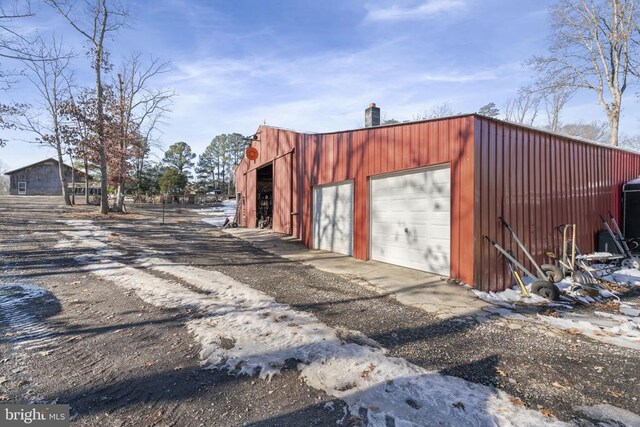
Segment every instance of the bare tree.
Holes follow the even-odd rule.
[[[596,142],[605,143],[610,139],[608,122],[599,122],[595,121],[590,123],[570,123],[560,126],[559,131],[568,135],[574,136]]]
[[[148,64],[144,64],[140,55],[135,55],[125,61],[115,83],[117,90],[116,110],[113,114],[117,121],[117,146],[115,151],[118,155],[113,169],[116,175],[114,181],[117,186],[117,190],[114,210],[122,211],[124,206],[125,184],[129,177],[129,170],[133,167],[131,163],[133,159],[146,151],[149,139],[160,120],[168,111],[170,101],[174,94],[170,91],[151,88],[152,79],[169,70],[169,64],[152,59]]]
[[[530,87],[519,88],[516,95],[507,100],[503,108],[505,116],[505,120],[517,123],[531,125],[533,124],[538,114],[540,102],[540,95]]]
[[[22,48],[27,40],[24,35],[20,33],[20,25],[24,19],[33,16],[28,1],[5,3],[0,0],[0,59],[35,59],[28,53],[23,51]],[[16,127],[10,118],[23,112],[27,106],[25,104],[0,102],[0,129],[10,129]],[[0,90],[5,90],[9,88],[15,76],[15,73],[2,68],[3,63],[0,63]],[[0,137],[0,148],[7,144],[6,138]]]
[[[64,118],[63,133],[65,139],[74,156],[83,162],[85,177],[85,203],[89,204],[89,195],[90,191],[89,178],[89,169],[99,164],[99,152],[96,134],[96,102],[95,91],[86,88],[75,93],[61,105],[61,113]]]
[[[25,42],[29,41],[21,31],[20,25],[24,18],[35,16],[31,10],[29,1],[14,1],[9,4],[0,1],[0,58],[21,60],[26,59],[35,59],[32,52],[24,50]]]
[[[636,0],[560,0],[551,10],[551,43],[548,57],[534,57],[531,62],[544,76],[572,76],[566,83],[577,89],[586,89],[594,93],[607,116],[610,130],[610,144],[618,145],[619,122],[623,95],[627,88],[629,73],[633,68],[638,46],[634,41],[638,31],[637,21],[638,5]]]
[[[63,42],[53,37],[50,43],[41,37],[32,46],[33,56],[37,58],[52,58],[46,61],[27,59],[22,59],[23,64],[28,68],[27,78],[40,96],[42,111],[26,110],[16,122],[21,129],[35,133],[37,137],[37,142],[49,145],[55,149],[57,157],[59,178],[62,189],[62,195],[66,204],[71,205],[65,173],[63,156],[66,152],[65,143],[62,137],[62,128],[60,108],[65,98],[69,96],[71,75],[70,58],[62,49]]]
[[[0,103],[0,129],[13,129],[17,127],[15,120],[15,118],[24,113],[27,109],[29,105],[22,103],[16,103],[4,104]],[[6,145],[7,141],[6,137],[0,135],[0,149]]]
[[[73,130],[74,128],[73,134],[76,138],[75,142],[69,146],[77,158],[81,159],[82,161],[85,177],[84,185],[85,203],[87,206],[90,201],[89,197],[90,195],[90,176],[89,171],[90,165],[91,147],[96,145],[94,136],[90,131],[87,123],[83,121],[76,115],[72,117],[73,123],[69,125]]]
[[[428,110],[426,110],[422,113],[416,114],[413,118],[413,120],[420,120],[441,118],[448,117],[455,115],[454,111],[451,107],[448,101],[446,101],[435,105]]]
[[[7,170],[5,165],[0,160],[0,195],[5,195],[9,194],[10,186],[9,180],[4,174]]]
[[[557,84],[547,85],[540,88],[540,94],[544,105],[547,118],[547,127],[553,131],[559,131],[560,127],[560,120],[562,111],[567,103],[575,94],[576,88],[572,86],[559,83]]]
[[[97,106],[97,126],[96,130],[100,162],[101,188],[101,214],[108,213],[108,202],[107,185],[108,181],[107,160],[107,140],[105,132],[105,117],[103,100],[104,90],[102,71],[109,68],[105,46],[107,34],[116,32],[124,25],[127,14],[126,10],[120,5],[111,0],[85,0],[79,3],[85,7],[78,6],[78,2],[71,0],[44,0],[66,19],[69,24],[80,34],[85,38],[89,45],[92,64],[95,74],[95,79]]]
[[[628,149],[640,152],[640,135],[634,134],[636,135],[620,134],[620,146]]]

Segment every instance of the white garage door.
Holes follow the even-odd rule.
[[[450,167],[440,167],[399,174],[389,175],[371,179],[370,185],[371,197],[371,259],[448,276],[450,271]]]
[[[314,248],[336,252],[352,256],[353,240],[353,182],[340,183],[342,184],[314,187],[314,201],[313,234]]]

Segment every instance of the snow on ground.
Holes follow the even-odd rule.
[[[640,271],[636,269],[621,269],[614,272],[607,276],[604,276],[603,279],[623,284],[627,284],[629,286],[640,286]]]
[[[532,293],[530,298],[525,298],[517,285],[512,288],[499,292],[483,292],[476,290],[472,290],[477,297],[500,307],[486,309],[484,310],[508,319],[543,323],[548,326],[575,334],[580,334],[602,342],[632,349],[640,349],[640,310],[623,301],[620,305],[620,315],[610,315],[600,312],[596,312],[592,315],[575,314],[561,311],[555,316],[542,315],[538,314],[534,317],[524,315],[517,313],[517,305],[538,305],[572,310],[573,308],[569,300],[550,301]],[[586,296],[581,296],[571,291],[571,282],[568,278],[556,284],[558,288],[584,304],[604,301],[604,298],[614,297],[619,300],[612,292],[602,289],[597,299]],[[640,284],[640,271],[633,269],[619,270],[612,274],[620,282],[624,283],[628,280],[619,280],[622,276],[633,278]],[[602,322],[601,317],[607,317],[610,321]],[[526,287],[531,292],[531,280]]]
[[[551,301],[545,298],[531,292],[531,286],[534,281],[529,278],[522,278],[530,295],[528,298],[523,295],[518,285],[513,286],[513,288],[498,292],[485,292],[474,289],[471,291],[479,298],[493,304],[508,308],[515,308],[517,304],[526,305],[543,305],[551,307],[556,306],[570,308],[570,304],[562,300],[556,301]],[[556,284],[560,290],[567,290],[571,284],[568,278]]]
[[[224,200],[221,205],[202,209],[194,209],[195,212],[206,217],[202,219],[202,221],[214,226],[223,227],[226,218],[229,218],[229,221],[233,221],[236,211],[236,200]]]
[[[53,299],[52,295],[44,289],[33,284],[15,281],[17,276],[11,273],[10,263],[4,262],[0,271],[0,320],[5,328],[5,333],[4,337],[7,341],[15,343],[16,347],[23,347],[27,349],[37,349],[47,346],[52,339],[53,330],[36,318],[27,308],[38,299]],[[0,247],[22,240],[27,237],[24,233],[13,239],[5,239]],[[0,252],[0,261],[3,257]]]
[[[51,298],[51,295],[44,289],[29,283],[0,282],[0,315],[5,327],[5,339],[16,344],[17,347],[24,347],[30,349],[40,348],[49,344],[52,338],[53,331],[45,324],[40,321],[28,310],[28,306],[34,303],[35,299]]]
[[[518,313],[515,304],[511,306],[502,299],[493,297],[487,301],[502,306],[485,308],[484,311],[501,316],[506,319],[539,323],[574,334],[581,334],[595,340],[622,347],[640,350],[640,317],[636,314],[639,310],[633,307],[621,305],[621,315],[614,315],[597,311],[592,315],[577,314],[559,311],[556,316],[542,315],[538,314],[534,317]],[[606,317],[612,321],[602,322],[598,317]],[[516,302],[516,298],[509,300]],[[632,315],[624,315],[625,312]]]
[[[514,288],[499,292],[485,292],[474,289],[471,290],[477,297],[487,302],[497,305],[509,308],[515,308],[515,304],[536,305],[548,305],[553,304],[553,302],[535,294],[530,294],[530,298],[526,298],[522,293],[519,288]]]
[[[77,257],[84,269],[134,291],[144,300],[155,305],[171,308],[192,308],[200,315],[187,326],[201,345],[201,358],[205,366],[269,379],[283,368],[287,361],[296,360],[301,377],[308,385],[346,401],[352,415],[364,414],[370,426],[386,426],[390,423],[397,426],[440,425],[473,426],[481,425],[522,426],[566,425],[538,412],[524,408],[503,391],[423,369],[403,359],[386,356],[385,349],[364,344],[361,338],[357,343],[343,341],[337,332],[308,313],[297,311],[287,305],[278,303],[271,297],[219,272],[176,264],[156,257],[141,258],[136,268],[103,257],[99,246],[88,236],[79,236],[74,239],[77,245],[93,252]],[[103,234],[95,240],[106,242]],[[173,276],[176,280],[166,280],[167,275]],[[179,281],[186,283],[193,288],[182,286]],[[163,278],[156,277],[153,272],[162,274]]]
[[[640,416],[637,415],[629,411],[607,404],[598,404],[593,406],[580,406],[576,408],[594,420],[601,421],[598,426],[606,427],[627,426],[640,426]],[[613,420],[617,421],[617,423],[609,423]]]
[[[546,324],[555,328],[563,330],[573,334],[581,334],[595,340],[622,347],[640,350],[640,323],[634,318],[622,315],[613,317],[614,325],[600,322],[597,318],[590,316],[585,316],[584,319],[578,318],[567,318],[542,315],[537,315],[538,319]],[[601,313],[597,312],[596,316],[606,315],[608,313]]]

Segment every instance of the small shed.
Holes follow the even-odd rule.
[[[59,175],[58,159],[50,158],[5,173],[10,179],[10,195],[62,195],[62,188]],[[72,172],[76,187],[75,192],[84,191],[85,182],[92,179],[83,172],[70,166],[63,164],[64,171],[66,180],[70,189],[72,182]]]
[[[620,220],[622,185],[640,174],[640,154],[633,152],[540,129],[472,114],[380,126],[380,111],[373,103],[365,113],[366,128],[317,134],[301,132],[261,125],[251,145],[259,151],[256,160],[244,158],[235,171],[241,216],[240,225],[248,227],[269,224],[273,230],[300,238],[306,246],[350,255],[362,260],[375,260],[425,271],[456,279],[486,291],[503,290],[513,282],[502,258],[482,236],[490,236],[524,260],[522,252],[513,244],[498,220],[501,215],[509,221],[539,262],[548,262],[546,251],[558,251],[562,239],[555,227],[565,223],[577,223],[577,243],[583,251],[595,250],[596,236],[602,225],[599,217],[611,211]]]

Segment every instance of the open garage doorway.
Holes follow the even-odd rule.
[[[256,226],[259,228],[271,228],[273,220],[273,164],[271,163],[258,169],[257,168],[256,187],[256,193],[257,197],[256,206],[257,207],[256,214]]]

